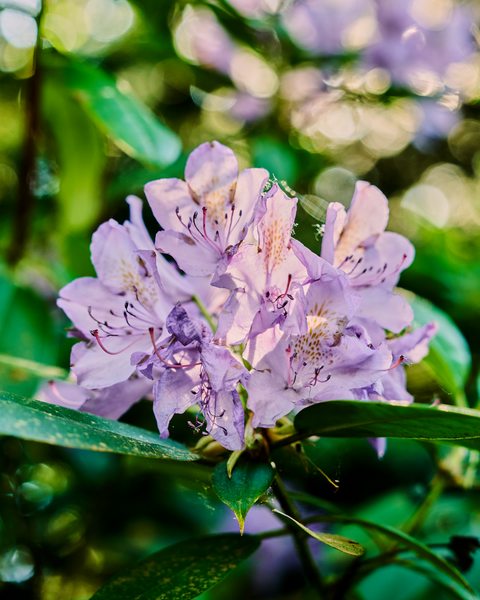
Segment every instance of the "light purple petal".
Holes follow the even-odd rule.
[[[76,410],[80,409],[85,402],[95,394],[91,391],[80,387],[75,383],[59,380],[44,382],[39,388],[35,396],[38,400],[55,405],[64,407]]]
[[[308,276],[302,283],[307,283],[307,281],[313,281],[322,279],[324,281],[330,280],[339,276],[339,271],[335,268],[325,259],[315,254],[298,241],[299,240],[292,239],[290,243],[291,248],[300,262],[305,266]]]
[[[285,379],[281,377],[279,373],[268,369],[257,371],[253,371],[250,380],[246,383],[245,387],[248,393],[247,407],[255,413],[252,422],[252,428],[263,427],[267,428],[274,427],[278,420],[293,410],[295,403],[302,399],[302,396],[292,389],[287,387],[287,383]]]
[[[106,321],[113,326],[122,327],[126,325],[123,315],[125,301],[125,297],[113,295],[97,278],[85,277],[74,280],[60,290],[57,304],[66,314],[78,330],[89,340],[93,339],[90,331],[98,328],[98,320],[102,323]],[[91,306],[91,316],[87,309]]]
[[[110,355],[105,352],[95,343],[91,345],[81,342],[73,346],[71,356],[71,367],[77,378],[79,385],[88,389],[96,389],[111,386],[126,380],[134,373],[135,367],[130,364],[131,354],[135,351],[151,352],[152,343],[148,336],[139,336],[131,347],[117,355]],[[120,351],[134,340],[129,339],[112,337],[102,340],[110,352]]]
[[[166,369],[158,381],[154,384],[154,412],[161,437],[165,440],[169,435],[168,425],[174,414],[182,414],[191,406],[197,403],[196,395],[191,392],[197,389],[200,383],[200,366],[183,369]]]
[[[215,392],[225,391],[234,391],[240,381],[243,385],[250,377],[249,373],[243,365],[233,357],[229,349],[223,346],[219,346],[215,344],[207,343],[202,346],[201,355],[201,361],[205,372],[208,376],[210,385]]]
[[[192,212],[198,209],[198,205],[192,198],[187,184],[179,179],[171,178],[157,180],[147,183],[144,189],[149,204],[156,219],[163,229],[181,232],[186,231],[184,227],[179,220],[175,211],[178,206],[180,214],[186,216],[186,223]]]
[[[168,331],[177,338],[182,345],[186,346],[193,342],[201,343],[211,341],[213,336],[211,332],[206,329],[202,322],[189,316],[184,308],[178,303],[170,313],[166,320],[166,326]]]
[[[244,411],[242,403],[238,394],[236,391],[223,391],[215,394],[213,399],[209,404],[208,411],[204,411],[204,415],[207,422],[207,430],[217,442],[229,450],[234,451],[242,450],[245,446],[244,435]]]
[[[377,325],[394,333],[399,333],[408,326],[410,325],[413,319],[413,310],[406,300],[400,294],[394,294],[382,288],[376,286],[355,289],[362,298],[362,303],[357,312],[357,316],[362,318],[371,320]]]
[[[223,219],[226,207],[233,202],[238,174],[238,163],[234,153],[231,149],[215,141],[203,143],[190,154],[185,167],[185,179],[192,192],[195,199],[200,205],[207,208],[211,219]]]
[[[393,354],[393,360],[396,362],[401,355],[405,357],[408,363],[418,363],[427,355],[429,350],[428,346],[430,341],[438,331],[438,324],[434,322],[430,322],[411,333],[407,333],[400,337],[388,341],[388,344]]]
[[[139,249],[154,250],[154,244],[144,223],[142,214],[143,210],[143,202],[136,196],[130,195],[125,199],[130,208],[130,220],[124,222],[124,226],[137,248]]]
[[[157,233],[155,244],[157,251],[171,255],[175,260],[180,268],[188,274],[194,276],[206,276],[214,273],[222,256],[220,250],[211,245],[202,244],[193,240],[190,236],[174,231],[162,231]]]
[[[94,397],[87,399],[80,409],[82,412],[86,412],[114,420],[118,419],[136,403],[152,391],[153,384],[144,377],[140,375],[134,376],[126,381],[101,390]]]

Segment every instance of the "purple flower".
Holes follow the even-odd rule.
[[[303,284],[310,280],[308,273],[308,260],[299,260],[298,256],[304,254],[314,258],[317,269],[314,279],[319,279],[325,270],[330,278],[338,275],[336,269],[332,269],[329,264],[310,253],[303,245],[291,238],[291,234],[295,219],[297,199],[287,197],[275,183],[270,190],[263,196],[255,211],[254,221],[257,244],[242,244],[235,255],[227,257],[211,284],[233,290],[220,315],[216,337],[229,344],[238,344],[262,332],[278,323],[283,331],[298,333],[306,331]]]
[[[410,265],[414,256],[414,247],[403,235],[384,231],[388,221],[389,212],[387,199],[376,187],[361,181],[356,184],[355,192],[348,212],[340,203],[331,203],[328,208],[321,253],[322,258],[345,272],[353,289],[362,297],[362,303],[356,315],[364,326],[366,322],[399,334],[413,320],[413,312],[410,306],[400,295],[392,293],[402,271]]]
[[[253,427],[274,427],[276,421],[291,411],[295,406],[300,407],[324,400],[335,399],[353,399],[352,389],[366,387],[376,382],[385,372],[391,362],[391,352],[384,343],[376,349],[368,340],[366,332],[360,327],[346,327],[358,305],[357,297],[349,292],[349,283],[346,276],[339,274],[335,279],[313,281],[305,294],[307,331],[304,335],[290,335],[283,333],[278,325],[249,341],[245,350],[245,358],[255,369],[245,387],[249,394],[248,407],[254,411]]]
[[[212,334],[196,319],[190,317],[179,304],[172,311],[167,319],[167,328],[173,337],[169,350],[171,357],[178,351],[187,351],[191,363],[169,363],[154,387],[154,410],[161,437],[168,438],[168,425],[173,415],[185,412],[189,407],[197,404],[203,416],[203,422],[198,415],[194,427],[200,430],[201,426],[228,450],[241,450],[244,446],[244,410],[237,389],[239,383],[245,384],[250,376],[247,370],[233,357],[228,348],[212,343]]]
[[[145,187],[145,192],[155,217],[165,230],[157,234],[155,244],[158,250],[173,256],[180,268],[190,275],[199,276],[213,274],[226,252],[234,252],[237,244],[245,238],[253,218],[253,211],[268,178],[268,172],[263,169],[246,169],[238,176],[238,163],[232,150],[216,142],[201,144],[188,158],[185,170],[185,181],[177,179],[162,179],[148,183]]]
[[[82,387],[93,389],[108,387],[127,380],[134,373],[136,366],[131,364],[130,355],[136,351],[153,352],[152,340],[159,340],[162,336],[165,319],[172,308],[172,303],[161,286],[157,269],[156,254],[150,250],[139,250],[126,229],[113,220],[100,226],[93,236],[91,248],[92,259],[98,278],[88,277],[77,279],[60,290],[58,304],[66,313],[84,340],[72,348],[71,367]]]

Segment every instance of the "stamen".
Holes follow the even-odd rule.
[[[52,392],[59,400],[65,404],[72,406],[77,406],[77,402],[71,401],[62,396],[59,392],[54,381],[52,380],[48,382]]]
[[[101,349],[105,352],[110,355],[117,355],[122,353],[136,343],[146,335],[146,334],[140,335],[137,339],[133,341],[124,348],[121,350],[113,352],[106,349],[101,340],[99,335],[98,330],[93,330],[89,332],[96,338],[96,339]]]
[[[405,357],[404,355],[400,355],[400,356],[396,363],[386,370],[387,371],[393,370],[405,361]]]

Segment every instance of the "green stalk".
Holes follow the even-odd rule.
[[[317,594],[318,598],[321,600],[326,597],[325,591],[326,591],[325,583],[320,573],[309,548],[305,534],[292,525],[288,527],[289,532],[293,536],[297,551],[299,557],[306,577],[308,581]],[[272,489],[283,511],[297,521],[301,521],[301,516],[293,501],[290,497],[288,491],[277,473],[277,475],[272,485]],[[281,529],[281,533],[276,531],[275,535],[285,535]],[[273,537],[271,531],[269,537]]]

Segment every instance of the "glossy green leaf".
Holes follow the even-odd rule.
[[[406,438],[452,444],[476,450],[480,449],[480,411],[447,405],[431,406],[401,403],[369,402],[342,400],[335,400],[314,405],[303,410],[296,416],[294,424],[298,432],[304,437],[311,435],[326,437],[377,437]]]
[[[462,393],[471,367],[471,355],[469,347],[461,332],[448,315],[428,301],[414,294],[402,292],[411,305],[414,311],[414,327],[418,327],[435,320],[439,327],[438,332],[429,344],[430,351],[423,361],[424,366],[429,370],[433,378],[447,391],[453,394]]]
[[[327,534],[319,532],[315,532],[308,528],[304,525],[291,517],[275,509],[274,512],[280,515],[284,518],[294,522],[297,527],[304,531],[310,536],[320,541],[325,544],[338,550],[343,553],[354,556],[360,556],[365,553],[365,549],[358,543],[343,536],[332,534]]]
[[[16,286],[6,273],[0,272],[0,354],[11,359],[0,360],[0,379],[3,389],[10,392],[28,395],[33,394],[37,385],[39,374],[22,368],[25,364],[31,361],[39,363],[51,363],[56,360],[57,348],[53,325],[48,307],[43,299],[30,291]]]
[[[157,166],[166,166],[175,162],[181,154],[181,143],[179,137],[161,123],[149,109],[133,96],[121,92],[112,78],[99,68],[73,61],[63,67],[62,72],[69,89],[90,115],[113,140],[120,149],[133,158],[147,164]]]
[[[253,536],[241,536],[230,534],[203,537],[184,541],[156,552],[145,559],[124,570],[114,577],[95,593],[91,600],[190,600],[196,598],[215,585],[233,570],[237,565],[256,551],[261,542]]]
[[[370,532],[379,533],[384,535],[412,552],[422,559],[428,562],[438,570],[459,584],[468,591],[472,591],[471,587],[461,574],[449,563],[441,557],[436,554],[424,544],[405,533],[393,527],[348,515],[322,515],[305,519],[305,523],[318,522],[336,523],[346,525],[356,525]],[[308,494],[302,494],[300,501],[313,506],[317,505],[315,497]]]
[[[155,433],[116,421],[31,399],[24,398],[4,392],[0,392],[0,435],[10,435],[25,439],[38,441],[61,446],[158,458],[185,461],[194,460],[198,458],[179,443],[168,439],[164,441]]]
[[[226,461],[219,463],[216,467],[212,476],[212,483],[217,494],[222,501],[233,510],[239,523],[241,533],[243,533],[245,519],[249,510],[253,506],[257,499],[265,493],[271,485],[275,476],[275,470],[269,463],[246,460],[241,460],[236,463],[230,478],[229,479]]]

